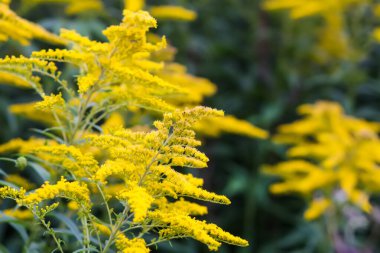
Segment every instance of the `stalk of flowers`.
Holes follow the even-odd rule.
[[[380,128],[380,124],[371,122],[345,115],[339,103],[321,101],[314,104],[301,105],[298,109],[299,113],[304,116],[302,119],[279,127],[279,133],[273,138],[276,142],[286,144],[290,146],[287,152],[288,160],[272,166],[265,167],[263,172],[278,176],[283,180],[271,185],[270,191],[275,194],[298,193],[307,200],[309,206],[303,216],[308,220],[313,220],[330,214],[348,205],[354,205],[367,214],[373,210],[368,198],[380,190],[378,181],[379,175],[378,165],[380,158],[380,142],[378,135]]]
[[[190,106],[208,93],[203,89],[189,89],[189,79],[208,85],[207,81],[190,76],[180,67],[180,71],[158,57],[165,54],[166,42],[165,38],[150,40],[146,36],[150,28],[156,27],[156,20],[144,11],[133,12],[125,9],[122,24],[109,27],[103,32],[109,42],[93,41],[71,30],[62,30],[60,37],[71,45],[71,49],[44,50],[32,53],[31,57],[8,57],[0,60],[0,72],[17,76],[40,95],[42,100],[28,105],[26,117],[42,121],[41,112],[50,128],[40,132],[49,138],[16,139],[0,146],[0,152],[19,152],[28,158],[29,162],[39,163],[49,174],[48,182],[28,193],[24,188],[6,187],[0,188],[0,197],[14,199],[19,207],[26,207],[40,222],[54,240],[56,249],[60,251],[74,250],[108,252],[112,248],[122,252],[149,252],[149,247],[174,238],[191,237],[207,245],[210,250],[217,250],[222,242],[247,247],[248,242],[225,231],[215,225],[194,218],[207,213],[206,207],[190,202],[194,199],[222,204],[231,204],[227,197],[202,189],[203,180],[177,171],[177,167],[198,168],[207,168],[208,157],[196,148],[202,144],[197,140],[194,128],[204,120],[216,121],[223,117],[223,112],[202,106]],[[76,243],[72,243],[74,235],[60,238],[48,219],[59,211],[66,214],[82,233]],[[154,128],[132,128],[137,125],[131,121],[127,129],[121,112],[126,112],[138,119],[148,112],[163,115],[162,119],[154,122]],[[245,122],[229,118],[237,127],[230,126],[236,132],[261,138],[266,136],[266,132]],[[79,73],[75,85],[62,79],[55,62],[67,63],[77,67]],[[40,76],[51,78],[60,86],[60,92],[47,95]],[[175,78],[170,72],[179,73]],[[66,206],[62,198],[69,201]],[[145,237],[149,233],[155,237]],[[177,97],[184,98],[181,103]]]
[[[0,0],[0,42],[6,41],[12,39],[17,41],[24,45],[28,45],[32,39],[37,39],[45,41],[51,43],[60,45],[64,45],[65,41],[53,34],[48,31],[42,27],[20,17],[14,12],[9,8],[10,0]],[[19,79],[16,83],[23,83]],[[9,75],[7,79],[14,79],[14,77],[9,78]],[[13,28],[17,27],[17,29]]]
[[[19,12],[24,13],[32,11],[37,7],[43,5],[50,4],[55,4],[59,6],[64,6],[64,10],[67,15],[76,15],[84,13],[96,13],[98,14],[105,9],[102,0],[84,0],[80,1],[70,0],[22,0]]]

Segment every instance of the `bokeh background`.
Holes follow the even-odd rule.
[[[147,4],[173,4],[186,7],[197,12],[199,17],[194,21],[188,22],[164,20],[159,22],[158,34],[166,35],[169,42],[178,49],[177,61],[187,66],[190,72],[209,79],[218,85],[218,93],[206,101],[206,105],[218,108],[274,133],[279,125],[297,119],[296,106],[319,100],[330,100],[339,102],[349,114],[380,122],[379,106],[380,98],[380,47],[370,38],[371,28],[377,19],[371,19],[359,8],[351,11],[358,17],[352,26],[359,26],[356,43],[361,51],[359,56],[342,59],[327,58],[322,61],[315,58],[317,39],[315,29],[321,21],[318,17],[296,22],[290,18],[286,11],[272,12],[264,11],[261,0],[154,0]],[[233,203],[229,206],[210,205],[207,220],[216,223],[226,230],[249,240],[250,245],[247,249],[224,245],[219,252],[260,252],[264,253],[289,252],[322,252],[327,239],[319,222],[306,222],[302,217],[306,206],[303,200],[296,196],[273,196],[268,191],[268,187],[275,179],[259,172],[263,164],[272,164],[285,159],[285,148],[266,140],[256,140],[245,137],[225,134],[220,138],[205,138],[204,150],[210,158],[210,167],[198,173],[205,178],[205,188],[229,196]],[[103,41],[102,30],[109,25],[120,23],[123,2],[116,0],[106,0],[104,11],[68,16],[57,5],[45,4],[29,10],[23,9],[20,1],[13,1],[12,6],[20,15],[57,33],[61,27],[74,28],[80,33]],[[29,129],[41,126],[11,115],[7,109],[8,105],[33,100],[32,93],[0,85],[0,143],[15,137],[29,137],[32,133]],[[207,248],[192,240],[181,240],[159,246],[159,252],[179,252],[184,253],[207,252]],[[41,48],[49,48],[49,45],[36,41],[26,48],[13,41],[0,44],[0,55],[29,55],[31,51]],[[2,226],[0,232],[1,241],[8,240],[10,236]],[[377,245],[379,240],[375,237],[370,244]],[[371,226],[380,226],[374,218]],[[355,231],[360,237],[365,231]]]

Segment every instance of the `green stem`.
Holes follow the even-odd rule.
[[[106,253],[113,243],[115,237],[119,231],[120,228],[123,224],[127,214],[129,210],[129,208],[127,207],[125,207],[123,212],[121,216],[121,218],[120,216],[115,224],[115,225],[112,229],[111,234],[102,252],[102,253]]]
[[[82,218],[81,216],[81,220],[83,228],[83,244],[88,250],[90,246],[90,239],[88,227],[87,219],[85,215],[84,214]],[[90,252],[87,250],[83,252],[86,252],[84,253]]]
[[[111,216],[111,212],[107,201],[104,194],[102,189],[100,185],[98,184],[100,183],[95,184],[97,185],[97,189],[98,189],[102,197],[104,204],[106,207],[107,212],[109,220],[110,225],[113,226],[112,218]]]
[[[60,241],[56,236],[54,231],[45,221],[45,220],[34,212],[33,212],[39,219],[42,225],[46,228],[48,232],[53,238],[57,246],[59,251],[62,253],[64,253],[63,249],[62,249]]]

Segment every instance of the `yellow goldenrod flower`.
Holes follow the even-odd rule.
[[[163,198],[155,200],[154,204],[158,206],[158,207],[161,211],[165,212],[165,210],[173,212],[180,214],[187,215],[195,216],[196,215],[203,215],[207,214],[207,207],[194,203],[184,200],[184,198],[180,198],[178,201],[174,202],[169,202],[166,198]]]
[[[85,0],[77,1],[73,0],[75,1],[70,1],[69,5],[65,8],[65,12],[69,15],[74,15],[85,12],[99,12],[103,10],[104,8],[103,4],[101,0]]]
[[[3,198],[10,198],[16,200],[24,198],[26,191],[22,188],[18,189],[20,190],[7,186],[5,186],[0,188],[0,197]]]
[[[122,114],[118,113],[119,112],[114,112],[109,116],[101,126],[102,129],[105,134],[109,133],[116,129],[124,127],[125,123]]]
[[[215,137],[220,135],[223,132],[245,135],[254,138],[260,138],[264,139],[268,137],[268,132],[257,127],[246,121],[238,119],[231,115],[227,115],[223,117],[210,118],[200,122],[196,127],[198,131],[204,134]]]
[[[148,211],[154,199],[146,190],[146,189],[137,185],[133,185],[135,186],[129,186],[127,190],[124,190],[118,193],[116,197],[120,200],[127,202],[127,204],[130,208],[132,212],[133,210],[134,216],[133,221],[136,222],[143,222],[146,217]]]
[[[334,203],[334,192],[330,189],[337,189],[345,194],[346,200],[366,212],[371,212],[371,206],[367,197],[372,193],[379,192],[380,188],[374,184],[378,175],[378,163],[380,159],[380,140],[378,136],[380,129],[380,124],[358,119],[345,115],[343,110],[338,103],[320,101],[312,105],[303,105],[298,108],[299,113],[304,115],[304,118],[289,124],[280,126],[278,135],[273,138],[278,142],[291,145],[287,153],[290,160],[278,164],[274,166],[267,166],[264,171],[271,174],[280,176],[284,181],[273,184],[270,188],[273,193],[280,194],[293,192],[300,193],[305,196],[324,196],[323,199],[312,200],[311,206],[305,214],[305,218],[314,219],[321,215],[328,206]]]
[[[0,72],[0,84],[10,85],[13,86],[21,88],[32,88],[29,82],[23,78],[11,73],[4,72]]]
[[[65,7],[65,13],[69,15],[75,15],[83,13],[95,12],[99,12],[105,9],[101,0],[83,0],[79,1],[73,0],[23,0],[22,3],[22,10],[27,11],[28,11],[32,9],[37,6],[44,4],[57,4],[64,5]]]
[[[36,146],[40,146],[46,144],[50,144],[54,143],[54,141],[43,139],[33,138],[33,137],[28,140],[23,140],[19,138],[10,140],[10,141],[0,145],[0,153],[4,153],[17,152],[23,154],[27,154],[31,152]]]
[[[13,75],[17,77],[15,78],[20,78],[26,82],[41,95],[44,95],[44,93],[41,85],[39,76],[34,74],[36,72],[45,72],[49,75],[53,76],[58,79],[59,73],[57,73],[57,68],[54,63],[41,60],[37,59],[32,59],[21,56],[19,57],[13,57],[15,56],[9,57],[8,56],[0,60],[0,73],[4,73],[7,75]]]
[[[91,154],[87,153],[83,154],[79,149],[73,146],[59,145],[55,145],[47,146],[47,145],[36,147],[31,151],[38,155],[43,155],[44,160],[56,165],[60,165],[64,167],[68,171],[69,171],[78,177],[88,177],[93,175],[99,168],[98,163]]]
[[[64,106],[65,102],[63,98],[61,93],[60,93],[56,95],[53,94],[48,96],[45,96],[43,97],[43,101],[39,102],[36,103],[35,107],[38,111],[39,110],[47,112],[55,110],[56,108],[60,108]]]
[[[41,111],[36,109],[35,107],[36,103],[32,102],[33,103],[14,104],[10,106],[9,107],[10,112],[11,112],[16,115],[38,122],[40,122],[44,124],[49,126],[53,126],[57,124],[55,119],[51,112]]]
[[[160,230],[160,236],[163,238],[168,238],[177,236],[186,237],[192,237],[197,240],[207,245],[210,250],[216,251],[220,246],[222,242],[242,246],[248,246],[248,242],[238,237],[232,235],[213,224],[207,224],[206,222],[197,220],[188,216],[175,213],[170,211],[166,209],[165,211],[157,210],[148,212],[149,218],[153,220],[157,223],[164,225],[169,225],[169,228]]]
[[[45,182],[41,187],[19,199],[17,201],[20,205],[29,206],[33,206],[39,204],[40,202],[58,197],[61,197],[76,201],[79,204],[86,210],[90,210],[92,204],[91,203],[89,195],[89,191],[86,185],[83,184],[76,181],[72,182],[69,182],[62,177],[62,179],[52,186],[49,182]]]
[[[376,28],[375,30],[374,28],[373,35],[374,39],[378,42],[380,42],[380,28]]]
[[[38,25],[28,21],[20,17],[9,8],[9,1],[0,2],[0,41],[6,41],[11,38],[19,42],[24,45],[29,44],[30,40],[34,39],[34,38],[46,41],[50,43],[57,44],[64,44],[64,41],[57,36],[49,32],[42,27]],[[17,27],[17,29],[13,28]]]
[[[115,243],[119,253],[149,253],[150,251],[146,246],[145,240],[141,238],[137,238],[129,239],[123,234],[120,231],[117,235],[116,241]]]
[[[32,183],[31,183],[26,179],[20,176],[21,175],[13,174],[8,174],[5,178],[6,181],[14,184],[25,189],[26,190],[30,190],[35,188],[36,186]]]
[[[380,4],[378,3],[376,4],[375,4],[373,8],[373,12],[376,17],[380,17]]]
[[[67,205],[67,207],[71,210],[76,211],[80,209],[80,208],[79,204],[75,201],[69,201]]]
[[[197,16],[196,12],[193,11],[179,6],[173,6],[167,5],[169,6],[155,6],[150,9],[150,12],[152,16],[158,19],[171,19],[178,20],[191,21],[196,20]]]
[[[304,214],[304,218],[307,220],[313,220],[317,218],[322,215],[331,204],[331,201],[326,199],[315,199],[310,205],[308,209],[306,210]]]
[[[101,182],[104,184],[108,183],[106,181],[107,177],[112,176],[116,176],[118,175],[123,178],[134,174],[132,173],[137,170],[135,165],[131,163],[127,163],[126,161],[121,159],[116,159],[118,160],[108,160],[98,169],[94,175],[94,180]]]
[[[115,247],[120,252],[149,252],[149,246],[178,237],[190,237],[205,243],[212,250],[217,250],[223,242],[246,247],[248,242],[224,231],[215,225],[193,218],[207,213],[206,207],[193,203],[188,199],[194,199],[222,204],[231,204],[227,197],[203,189],[203,180],[192,175],[182,173],[175,167],[206,168],[209,158],[197,148],[202,144],[196,137],[194,129],[199,122],[209,119],[228,124],[223,130],[254,136],[262,136],[266,133],[243,121],[228,116],[224,121],[218,121],[223,115],[223,111],[201,106],[193,106],[215,92],[215,86],[207,80],[189,75],[184,67],[173,62],[173,52],[167,46],[165,38],[148,37],[146,33],[158,23],[148,12],[125,10],[122,24],[109,27],[103,31],[107,42],[97,42],[70,30],[62,30],[60,38],[69,44],[69,49],[42,50],[32,53],[32,57],[7,57],[0,60],[0,72],[21,78],[40,95],[43,101],[11,106],[11,112],[54,126],[40,132],[53,140],[32,138],[28,140],[14,139],[0,146],[0,152],[17,152],[27,155],[31,166],[41,177],[48,177],[51,182],[46,182],[40,187],[27,193],[23,188],[33,188],[20,178],[10,175],[7,180],[23,187],[19,190],[7,186],[0,188],[0,197],[14,199],[18,205],[27,207],[47,230],[61,252],[65,252],[50,223],[44,220],[46,215],[56,209],[64,209],[56,198],[66,198],[70,218],[77,218],[83,240],[82,245],[88,249],[97,247],[106,252]],[[79,72],[73,84],[60,79],[60,73],[54,62],[72,64]],[[154,122],[152,128],[138,125],[145,109],[162,113],[154,116],[163,118]],[[46,89],[40,82],[39,76],[45,76],[54,80],[59,86],[60,93]],[[349,185],[352,202],[364,204],[362,196]],[[147,244],[142,236],[148,231],[156,232],[156,239]],[[125,122],[121,113],[126,108],[132,116],[128,123],[132,128],[125,128]],[[71,0],[65,1],[76,11],[90,4],[90,0],[80,2],[75,8]],[[18,161],[19,168],[27,165],[22,156]],[[97,216],[100,209],[106,213],[107,220]],[[92,238],[94,231],[98,240],[98,247]],[[115,203],[125,206],[120,213]],[[141,232],[138,238],[133,236],[138,228]],[[46,176],[44,169],[51,175]],[[93,205],[96,212],[91,212]]]
[[[126,10],[127,9],[132,11],[136,11],[141,10],[143,9],[145,4],[145,0],[124,0],[124,5]]]
[[[103,224],[96,222],[94,222],[93,225],[94,225],[94,229],[98,231],[99,231],[99,233],[104,235],[109,236],[111,235],[111,231],[110,228]]]
[[[33,213],[29,210],[27,209],[23,210],[19,209],[7,209],[2,211],[5,215],[12,217],[16,219],[23,220],[30,220],[34,218],[34,217]]]

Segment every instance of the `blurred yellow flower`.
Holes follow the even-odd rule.
[[[342,191],[345,195],[347,201],[367,212],[371,212],[371,206],[368,199],[371,194],[380,191],[380,169],[378,165],[380,161],[380,141],[378,135],[380,131],[380,124],[370,122],[345,115],[343,110],[338,103],[321,101],[311,105],[301,105],[298,110],[300,114],[304,115],[303,119],[279,127],[279,133],[273,138],[276,142],[290,145],[287,154],[289,160],[273,166],[264,167],[264,172],[283,178],[282,182],[274,183],[270,188],[274,194],[297,193],[312,199],[310,207],[305,214],[306,219],[314,219],[321,215],[326,208],[335,201],[335,191]],[[314,201],[312,196],[323,196],[323,198],[317,197]]]

